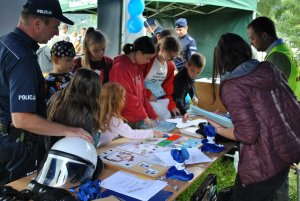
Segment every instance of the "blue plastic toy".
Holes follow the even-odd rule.
[[[224,146],[215,142],[215,137],[217,134],[214,127],[210,125],[204,125],[203,130],[204,133],[206,137],[206,139],[202,140],[203,147],[202,145],[201,150],[201,151],[206,152],[218,153],[223,151],[224,150]]]
[[[189,154],[186,148],[182,147],[180,148],[172,149],[171,152],[171,154],[176,163],[174,166],[170,167],[166,175],[166,178],[171,179],[175,179],[183,181],[188,181],[194,178],[194,174],[189,172],[185,169],[185,163],[189,158]]]

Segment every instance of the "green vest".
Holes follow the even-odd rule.
[[[292,49],[285,44],[279,44],[274,47],[266,57],[265,59],[266,61],[268,57],[275,52],[279,52],[287,56],[291,64],[291,71],[290,75],[288,79],[288,83],[291,88],[299,101],[300,101],[300,69],[297,65],[297,63],[294,57],[293,58],[293,53]]]

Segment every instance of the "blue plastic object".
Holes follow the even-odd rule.
[[[182,181],[188,181],[192,179],[193,179],[194,175],[193,173],[189,173],[184,170],[177,170],[175,166],[172,166],[168,171],[166,175],[166,178],[170,179],[174,179]]]
[[[143,26],[143,22],[141,18],[137,16],[131,16],[127,23],[127,28],[129,33],[137,33],[142,30]]]
[[[166,174],[166,178],[170,179],[174,179],[184,181],[188,181],[194,178],[194,174],[187,171],[184,167],[184,162],[189,159],[189,154],[186,148],[182,147],[181,149],[173,149],[171,150],[171,154],[174,160],[178,163],[182,165],[183,169],[179,169],[179,171],[176,167],[176,165],[169,168],[169,169]]]
[[[128,11],[131,16],[138,16],[142,14],[144,10],[145,6],[144,0],[131,0],[128,5]]]
[[[70,192],[75,193],[77,193],[77,197],[79,201],[87,201],[94,200],[100,198],[101,198],[100,185],[101,180],[97,180],[93,181],[89,180],[84,184],[80,185],[79,190],[74,189],[70,189]]]

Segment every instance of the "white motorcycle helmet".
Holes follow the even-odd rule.
[[[91,179],[93,180],[98,178],[100,174],[103,169],[103,164],[101,160],[97,155],[94,145],[81,138],[75,137],[65,137],[54,144],[46,156],[39,171],[35,180],[39,183],[50,187],[59,188],[65,188],[65,189],[77,186]]]

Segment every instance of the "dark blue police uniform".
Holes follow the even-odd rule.
[[[36,170],[45,152],[45,148],[42,136],[30,133],[21,129],[17,129],[12,126],[12,120],[11,113],[17,112],[26,113],[34,113],[42,117],[46,117],[45,90],[45,82],[37,60],[36,52],[39,46],[36,42],[19,28],[15,28],[13,32],[0,37],[0,125],[0,184],[4,184],[9,181],[23,177],[28,172]]]
[[[191,55],[197,52],[196,41],[188,34],[180,38],[179,39],[181,46],[182,50],[179,57],[177,57],[174,61],[175,65],[178,70],[179,71],[183,70],[184,67],[186,62],[187,62]]]
[[[157,27],[154,31],[151,37],[154,43],[157,44],[158,40],[157,42],[157,34],[159,34],[163,29],[159,26],[157,26]]]
[[[155,26],[156,26],[155,30],[152,31],[154,32],[150,35],[152,35],[151,37],[154,43],[157,44],[158,40],[157,42],[157,37],[155,36],[163,30],[160,26],[159,27],[155,19],[151,18],[150,18],[145,21],[144,22],[144,27]]]
[[[186,62],[188,61],[192,54],[195,54],[193,53],[197,52],[196,41],[192,37],[187,34],[186,35],[180,38],[179,39],[181,46],[182,50],[179,57],[177,57],[174,61],[176,67],[178,71],[179,71],[183,70]],[[175,21],[176,28],[188,27],[187,26],[187,20],[184,18],[180,18]]]

